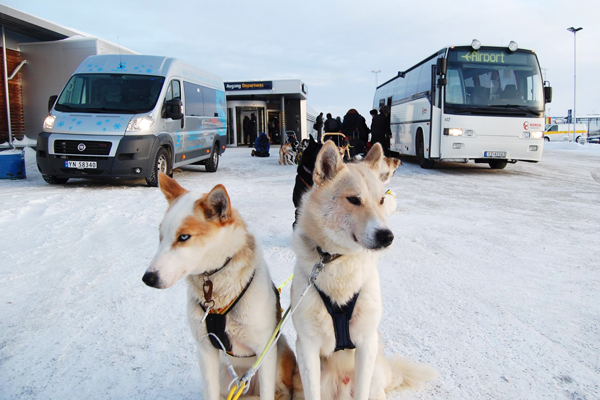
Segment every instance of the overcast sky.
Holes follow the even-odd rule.
[[[376,81],[382,83],[445,46],[469,44],[474,37],[485,45],[506,45],[513,39],[522,48],[534,50],[554,91],[553,102],[547,106],[549,116],[564,116],[574,103],[574,36],[567,27],[584,27],[577,35],[577,115],[600,114],[600,82],[593,74],[600,66],[600,1],[510,0],[369,1],[329,1],[235,0],[205,1],[105,0],[97,2],[62,0],[3,0],[4,4],[43,19],[111,41],[143,54],[172,56],[217,74],[227,81],[248,80],[299,79],[308,85],[308,105],[318,111],[343,116],[349,108],[355,108],[367,118],[372,105]]]

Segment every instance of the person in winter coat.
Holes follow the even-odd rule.
[[[323,113],[321,112],[317,117],[314,125],[314,129],[317,130],[317,141],[320,141],[321,139],[321,130],[323,126]]]
[[[381,113],[373,116],[371,127],[371,147],[376,143],[380,143],[383,148],[385,157],[389,155],[389,139],[391,136],[391,130],[389,120],[389,109],[385,106],[381,108]],[[376,110],[373,111],[377,112]]]
[[[355,109],[350,109],[345,116],[342,126],[342,133],[349,139],[350,145],[350,156],[353,157],[359,154],[365,155],[366,151],[366,145],[368,141],[368,135],[370,131],[366,124],[365,118],[360,115]]]
[[[252,156],[261,157],[269,157],[270,143],[269,137],[264,133],[266,132],[261,132],[258,138],[256,138],[254,146],[256,148],[252,152]]]
[[[250,118],[246,115],[243,120],[243,132],[245,140],[248,145],[248,147],[252,147],[251,136],[251,122]]]
[[[331,113],[327,113],[327,118],[324,124],[324,130],[326,133],[329,132],[340,132],[341,128],[341,126],[339,125],[337,120],[332,117]]]
[[[254,143],[257,138],[257,118],[255,114],[253,113],[251,115],[250,121],[251,123],[250,128],[250,132],[251,138],[250,136],[251,144],[252,145]]]

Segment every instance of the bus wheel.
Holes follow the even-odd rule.
[[[495,169],[503,169],[505,168],[507,164],[507,160],[491,160],[493,161],[489,161],[489,164],[490,168]]]
[[[213,150],[209,159],[205,161],[205,168],[207,172],[216,172],[218,168],[219,160],[219,148],[217,143],[215,143],[213,147]]]
[[[423,135],[420,130],[417,134],[416,148],[416,152],[419,163],[422,169],[430,169],[434,168],[435,161],[425,158],[424,140]]]
[[[168,175],[170,174],[171,168],[168,151],[164,147],[160,147],[156,154],[156,156],[150,172],[150,175],[146,177],[146,181],[148,186],[153,187],[158,187],[158,175],[160,171]]]

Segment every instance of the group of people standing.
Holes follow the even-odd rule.
[[[384,150],[384,155],[389,156],[391,132],[389,107],[383,106],[379,112],[375,109],[369,111],[372,117],[371,128],[367,126],[365,118],[355,109],[350,109],[344,117],[343,122],[338,116],[335,120],[329,112],[324,123],[322,111],[317,118],[314,127],[317,131],[318,141],[321,142],[321,129],[324,128],[324,133],[333,132],[341,132],[348,139],[350,146],[350,156],[352,157],[358,154],[366,154],[368,148],[376,143],[380,143]],[[343,145],[338,142],[337,146]],[[371,137],[369,142],[369,132]],[[337,141],[333,137],[332,140]]]

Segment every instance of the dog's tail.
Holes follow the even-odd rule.
[[[438,371],[433,367],[423,364],[418,364],[406,359],[395,357],[387,360],[391,371],[391,377],[385,390],[387,392],[396,389],[411,389],[418,388],[425,382],[435,380],[439,375]]]

